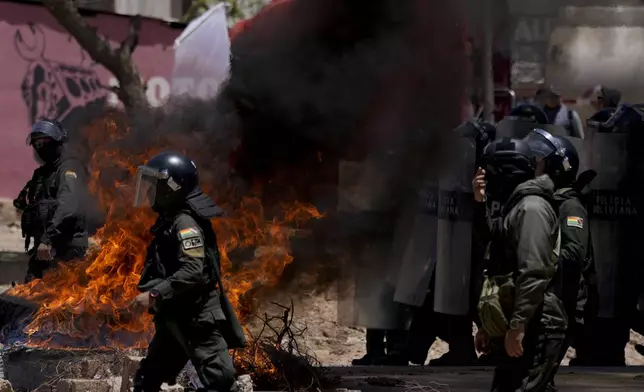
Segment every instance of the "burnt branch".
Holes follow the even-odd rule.
[[[77,41],[81,48],[85,50],[94,61],[102,65],[114,75],[121,85],[117,92],[119,98],[127,109],[138,109],[147,107],[148,103],[145,92],[145,86],[131,57],[138,43],[142,20],[140,15],[134,16],[130,22],[130,28],[127,36],[118,48],[113,48],[109,41],[100,35],[94,27],[90,26],[80,13],[72,0],[43,0],[44,5],[61,26],[65,28]]]
[[[319,362],[309,350],[300,346],[306,332],[306,326],[296,326],[294,322],[294,306],[292,300],[290,306],[286,306],[276,303],[271,304],[281,309],[279,313],[274,315],[265,314],[256,316],[261,323],[256,334],[247,331],[249,346],[243,350],[239,350],[234,353],[234,360],[241,372],[251,374],[258,389],[278,389],[291,391],[321,388],[322,384],[321,378],[317,369]]]

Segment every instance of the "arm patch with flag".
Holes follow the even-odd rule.
[[[205,257],[205,251],[204,246],[203,239],[200,232],[197,228],[187,228],[179,231],[178,233],[180,240],[182,253],[187,256],[197,258],[201,258]]]
[[[179,231],[179,236],[181,239],[185,239],[195,237],[200,237],[200,234],[198,230],[194,228],[187,228],[189,229],[184,229]]]
[[[77,179],[77,174],[73,171],[67,170],[69,171],[65,171],[64,176],[69,179]]]
[[[575,227],[581,229],[583,229],[583,225],[584,221],[583,218],[572,216],[568,216],[566,221],[566,225],[569,227]]]

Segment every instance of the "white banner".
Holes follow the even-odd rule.
[[[230,61],[230,44],[224,3],[219,3],[191,22],[175,41],[175,59],[173,73],[171,94],[175,96],[180,95],[202,98],[210,98],[215,96],[221,83],[228,78]]]

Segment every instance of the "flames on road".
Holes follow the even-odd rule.
[[[94,235],[98,245],[91,250],[86,261],[66,264],[39,280],[14,288],[12,294],[27,298],[39,304],[39,309],[25,330],[31,345],[63,348],[86,347],[145,347],[155,330],[150,315],[132,314],[128,307],[138,293],[137,285],[145,260],[146,247],[151,239],[149,229],[156,219],[151,210],[132,208],[133,186],[137,166],[162,149],[131,156],[115,148],[105,147],[128,134],[119,123],[108,117],[94,123],[89,129],[90,145],[95,147],[90,166],[90,189],[107,212],[106,224]],[[230,215],[212,221],[218,236],[226,290],[243,323],[252,313],[253,292],[257,286],[270,287],[277,283],[283,270],[293,259],[289,252],[289,239],[296,231],[298,225],[310,219],[321,218],[320,213],[312,206],[295,202],[283,206],[278,218],[267,217],[259,197],[253,196],[223,200],[219,194],[220,202]],[[241,265],[234,265],[228,257],[234,249],[259,249],[252,258]],[[100,175],[107,173],[120,173],[119,179],[107,186]]]

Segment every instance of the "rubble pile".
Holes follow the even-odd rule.
[[[63,350],[40,348],[31,348],[18,345],[4,350],[5,374],[6,380],[0,380],[0,392],[19,392],[26,391],[53,392],[130,392],[132,385],[132,379],[141,359],[140,353],[133,351],[129,354],[121,351],[87,350]],[[196,390],[199,386],[193,367],[187,366],[177,379],[177,383],[173,385],[164,384],[163,390],[179,392],[186,390]],[[238,384],[242,392],[253,392],[253,380],[247,374],[239,377]]]

